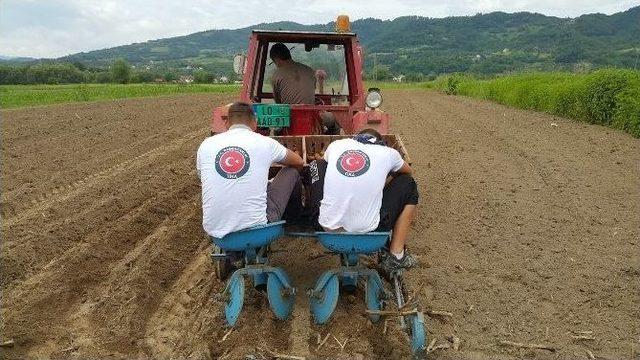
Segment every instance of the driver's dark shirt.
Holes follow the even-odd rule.
[[[276,103],[291,104],[309,104],[313,105],[315,102],[315,86],[316,82],[315,73],[311,68],[298,62],[292,61],[276,69],[271,79],[274,96]]]

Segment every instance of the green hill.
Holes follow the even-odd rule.
[[[560,18],[525,12],[511,14],[500,12],[459,17],[435,18],[408,16],[385,21],[371,18],[354,21],[352,26],[365,48],[365,69],[368,75],[374,73],[379,80],[397,74],[405,74],[409,80],[432,78],[440,74],[456,72],[468,72],[478,74],[493,74],[526,70],[549,71],[556,70],[583,71],[609,66],[635,68],[640,67],[640,6],[613,15],[591,14],[573,18]],[[183,36],[156,40],[71,55],[54,60],[0,59],[0,84],[11,84],[97,82],[113,81],[107,70],[116,58],[124,58],[134,66],[135,81],[152,81],[159,78],[171,81],[182,75],[199,75],[208,79],[225,75],[230,77],[232,56],[236,53],[245,51],[251,29],[272,29],[332,31],[334,24],[303,25],[291,22],[278,22],[231,30],[210,30]],[[374,72],[373,63],[378,65]]]
[[[596,14],[584,15],[577,18],[560,18],[525,12],[510,14],[499,12],[460,17],[450,17],[437,19],[414,16],[401,17],[393,20],[364,19],[353,22],[352,29],[359,35],[367,54],[367,69],[371,69],[375,55],[377,63],[388,67],[391,73],[436,74],[463,71],[487,74],[530,69],[541,70],[586,68],[607,66],[636,67],[640,50],[640,6],[623,12],[610,15]],[[211,30],[184,36],[151,41],[73,55],[60,59],[80,62],[93,66],[104,66],[121,56],[135,65],[163,65],[174,68],[199,66],[221,73],[228,72],[231,55],[245,50],[251,29],[331,30],[334,24],[304,25],[291,22],[279,22],[232,30]]]

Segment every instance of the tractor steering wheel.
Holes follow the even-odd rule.
[[[325,105],[325,102],[324,101],[320,96],[316,95],[315,98],[315,105]]]

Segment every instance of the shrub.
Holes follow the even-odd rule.
[[[509,75],[486,80],[481,80],[456,74],[436,79],[433,86],[449,94],[460,94],[495,101],[499,103],[520,108],[542,111],[591,123],[610,126],[627,132],[636,137],[640,137],[640,71],[609,68],[600,70],[587,74],[563,73],[536,73]]]
[[[121,59],[116,59],[113,63],[111,67],[111,73],[113,81],[117,83],[125,84],[129,82],[131,77],[131,67],[124,59],[120,58]]]
[[[636,81],[629,87],[616,95],[616,106],[613,118],[612,125],[613,127],[627,132],[640,139],[640,81]]]
[[[616,112],[620,93],[627,91],[635,80],[636,84],[639,78],[638,73],[630,70],[612,69],[606,69],[597,71],[588,76],[585,82],[583,105],[586,113],[586,118],[589,122],[604,125],[609,125],[613,120],[614,115]]]
[[[460,76],[457,74],[453,74],[447,78],[447,86],[445,90],[445,92],[449,95],[453,95],[457,94],[458,86],[460,83]]]

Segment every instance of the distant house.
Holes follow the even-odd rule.
[[[405,77],[405,75],[401,74],[393,77],[393,81],[398,82],[402,82]]]
[[[194,77],[190,75],[182,75],[178,78],[177,82],[179,83],[188,84],[193,83],[194,79]]]
[[[221,76],[218,80],[219,83],[227,83],[229,82],[229,78],[226,76]]]

